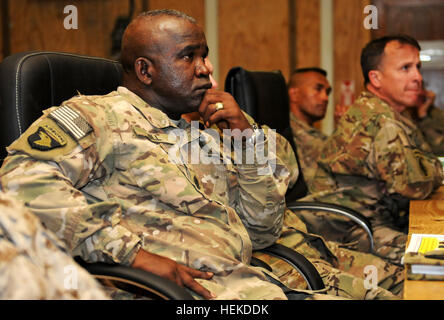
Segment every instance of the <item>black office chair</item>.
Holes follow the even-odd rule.
[[[80,93],[96,95],[105,94],[115,90],[121,82],[122,68],[118,62],[106,59],[68,53],[35,51],[15,54],[4,59],[0,64],[0,108],[2,116],[0,120],[0,166],[7,153],[5,148],[21,135],[35,120],[41,116],[43,110],[52,106],[60,105],[64,101]],[[128,289],[132,292],[145,295],[150,297],[154,296],[163,299],[192,299],[191,295],[184,289],[167,280],[150,273],[125,266],[100,263],[87,263],[76,258],[78,262],[97,278],[116,287]],[[316,290],[325,288],[320,275],[311,263],[301,255],[281,245],[277,244],[264,250],[287,261],[300,271],[311,289]],[[270,268],[258,259],[254,258],[251,265]]]
[[[241,108],[252,117],[261,125],[266,125],[285,137],[291,145],[294,151],[299,168],[301,168],[297,154],[290,125],[289,114],[289,101],[286,83],[281,71],[250,71],[240,67],[233,67],[228,73],[225,82],[225,91],[231,93]],[[308,194],[308,189],[304,179],[302,170],[300,170],[298,178],[294,186],[288,190],[286,195],[287,207],[293,211],[307,210],[314,211],[323,211],[335,213],[346,217],[365,230],[368,236],[369,243],[368,248],[371,253],[374,248],[373,232],[370,221],[364,216],[358,212],[347,207],[326,203],[301,201],[297,201]]]

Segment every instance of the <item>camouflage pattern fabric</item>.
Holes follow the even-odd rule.
[[[324,202],[339,204],[356,210],[369,218],[372,224],[375,240],[376,254],[398,264],[405,251],[409,199],[425,199],[440,185],[443,177],[442,166],[411,119],[395,111],[385,102],[368,92],[363,92],[339,122],[336,130],[326,143],[318,162],[318,168],[311,189],[315,193],[308,196],[307,200],[313,199]],[[366,236],[364,231],[338,217],[325,213],[300,212],[300,216],[307,225],[309,231],[323,236],[329,240],[350,242],[357,241],[362,243]],[[322,230],[321,224],[329,220],[328,230]]]
[[[333,242],[327,242],[320,236],[308,232],[305,223],[295,214],[291,210],[285,209],[283,231],[277,242],[295,250],[311,261],[320,274],[327,289],[327,294],[350,299],[399,299],[402,295],[404,276],[403,267],[394,265],[374,255],[344,248]],[[289,287],[302,289],[306,288],[306,282],[297,271],[284,261],[255,251],[254,256],[269,264],[279,279]],[[296,159],[289,143],[277,140],[276,153],[280,159],[286,163],[289,169],[291,186],[297,180],[298,174]],[[370,277],[371,271],[374,278]],[[312,215],[318,212],[311,212]],[[348,243],[347,246],[353,247]]]
[[[427,116],[419,120],[417,123],[426,140],[430,146],[434,154],[438,156],[444,156],[444,110],[443,110],[432,105],[429,110]]]
[[[331,242],[327,243],[319,236],[308,233],[305,224],[289,210],[285,209],[283,232],[277,242],[293,249],[303,255],[311,261],[321,275],[326,288],[327,296],[338,297],[346,299],[399,299],[402,294],[404,277],[403,268],[389,263],[373,255],[341,248],[335,243]],[[269,256],[256,250],[253,255],[271,266],[275,275],[288,287],[300,290],[307,289],[307,283],[298,271],[281,259]],[[282,161],[276,166],[276,170],[289,170],[289,185],[296,183],[299,172],[295,156],[291,145],[277,134],[276,147],[276,155]],[[377,276],[375,283],[371,282],[367,285],[365,280],[367,268],[374,268]],[[249,121],[254,121],[249,115],[245,114]],[[213,129],[218,130],[214,124]]]
[[[306,183],[307,181],[307,186],[310,186],[310,181],[312,181],[315,175],[317,167],[317,160],[325,142],[328,137],[318,130],[297,118],[291,111],[290,113],[290,124],[292,131],[293,139],[297,149],[297,154]]]
[[[0,299],[109,299],[102,289],[101,285],[87,272],[76,264],[66,251],[63,245],[51,231],[43,227],[38,218],[28,211],[21,203],[0,191]]]
[[[182,119],[176,125],[165,115],[122,86],[116,91],[104,96],[77,96],[63,103],[61,107],[50,108],[16,141],[7,149],[10,153],[0,171],[0,181],[3,188],[20,199],[52,230],[65,241],[70,251],[88,261],[112,262],[130,265],[140,247],[150,252],[161,255],[193,268],[212,272],[216,275],[210,280],[197,280],[220,299],[286,299],[282,289],[267,280],[264,269],[249,266],[252,249],[259,249],[274,243],[281,233],[285,206],[284,197],[290,175],[281,160],[268,153],[268,137],[261,145],[265,153],[276,160],[276,170],[272,170],[269,162],[244,164],[221,151],[212,135],[202,131],[193,136],[192,126]],[[185,161],[193,149],[211,156],[208,163]],[[314,300],[319,295],[310,292],[303,296]],[[178,131],[186,136],[177,136]],[[268,276],[276,278],[271,272]]]
[[[321,237],[307,232],[305,225],[295,214],[287,210],[285,216],[283,232],[278,242],[291,248],[303,255],[313,264],[320,274],[327,289],[327,294],[356,300],[367,299],[400,299],[403,293],[404,273],[404,268],[390,263],[372,254],[360,252],[343,248],[337,243],[325,240]],[[306,288],[306,282],[297,271],[284,261],[255,251],[254,256],[269,264],[281,281],[291,288]]]

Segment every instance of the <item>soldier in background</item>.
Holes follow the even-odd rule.
[[[409,199],[426,199],[441,183],[443,174],[441,165],[424,139],[414,122],[404,111],[408,108],[416,107],[421,88],[422,77],[420,73],[419,46],[416,40],[406,35],[385,37],[371,41],[362,51],[361,64],[367,90],[363,92],[341,119],[336,130],[327,141],[318,162],[318,169],[310,190],[318,193],[310,197],[319,201],[335,203],[355,209],[368,217],[372,223],[375,240],[376,253],[394,263],[400,263],[405,249]],[[330,240],[347,241],[363,241],[365,233],[354,224],[346,225],[340,220],[341,230],[332,227],[336,218],[329,214],[301,214],[310,232],[321,234]],[[326,220],[330,221],[329,230],[319,230]]]
[[[327,74],[325,70],[318,68],[301,68],[295,70],[290,77],[288,84],[288,88],[290,115],[290,124],[302,172],[307,183],[309,185],[315,174],[317,168],[316,161],[322,149],[327,136],[314,127],[314,123],[324,118],[327,110],[329,95],[331,91],[331,87],[326,77]]]
[[[12,197],[0,191],[0,300],[31,299],[45,299],[50,300],[57,299],[109,299],[98,282],[74,261],[58,238],[49,230],[43,227],[37,217],[30,212],[18,201]]]

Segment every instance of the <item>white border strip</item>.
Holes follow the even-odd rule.
[[[219,84],[219,87],[223,87],[223,83],[219,77],[219,44],[218,21],[218,0],[205,0],[205,28],[206,38],[209,49],[209,58],[212,63],[214,70],[213,76]]]
[[[321,0],[320,5],[320,39],[321,63],[321,67],[327,71],[328,75],[328,79],[332,87],[332,92],[330,93],[330,97],[326,115],[321,124],[322,126],[322,132],[330,136],[334,129],[334,102],[335,98],[334,91],[334,40],[334,15],[333,0]]]

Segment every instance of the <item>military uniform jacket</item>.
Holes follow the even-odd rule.
[[[184,119],[176,125],[162,112],[152,107],[126,88],[120,86],[117,91],[104,96],[77,96],[63,103],[61,107],[52,107],[7,149],[11,154],[5,161],[0,174],[2,185],[19,198],[51,229],[65,241],[74,255],[80,255],[87,261],[111,261],[124,264],[131,264],[139,248],[168,257],[188,266],[221,275],[237,272],[262,277],[263,274],[248,266],[252,251],[272,244],[280,235],[285,204],[284,197],[290,178],[290,170],[269,150],[268,137],[261,145],[267,157],[276,159],[274,170],[269,162],[259,163],[255,156],[253,164],[240,163],[235,156],[219,148],[215,136],[192,128]],[[203,157],[189,161],[198,154]]]
[[[0,191],[0,299],[4,300],[21,299],[104,299],[108,298],[102,289],[100,284],[89,274],[76,263],[66,251],[66,249],[53,233],[42,226],[38,218],[31,213],[18,201]]]
[[[341,119],[336,130],[327,141],[318,162],[318,168],[312,188],[315,192],[336,190],[341,191],[341,195],[334,197],[329,200],[360,210],[365,214],[374,218],[373,213],[380,208],[388,212],[395,213],[406,200],[413,199],[423,199],[427,197],[441,184],[443,175],[442,168],[437,158],[432,154],[429,146],[425,141],[423,136],[414,123],[408,116],[395,111],[386,103],[369,92],[363,92],[348,111]]]
[[[294,142],[297,148],[298,159],[305,179],[308,184],[314,177],[317,167],[317,159],[322,150],[324,144],[328,137],[315,128],[300,120],[290,111],[290,124],[292,131]]]

